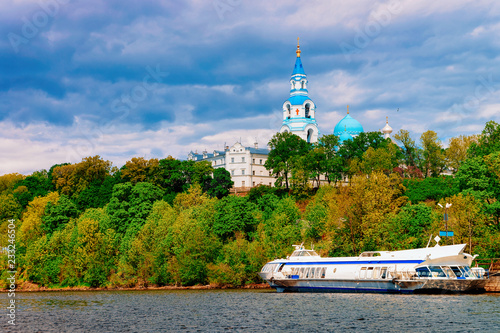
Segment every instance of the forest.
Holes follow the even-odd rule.
[[[439,244],[467,243],[466,252],[485,258],[500,258],[500,125],[489,120],[481,134],[451,138],[446,149],[435,131],[426,131],[416,143],[407,130],[401,130],[389,140],[377,132],[364,133],[341,144],[335,135],[324,135],[316,144],[309,144],[291,133],[278,133],[269,141],[270,153],[265,165],[276,177],[275,186],[256,186],[245,195],[229,195],[232,184],[230,174],[223,168],[213,169],[209,162],[182,161],[171,157],[160,159],[133,158],[120,168],[98,156],[85,157],[78,163],[62,163],[26,176],[16,173],[0,175],[0,260],[2,289],[7,287],[9,232],[9,224],[15,224],[15,266],[18,284],[57,288],[79,286],[117,288],[127,287],[212,285],[237,287],[262,282],[257,274],[266,261],[290,255],[293,244],[305,243],[325,256],[356,256],[363,251],[407,249],[426,246],[444,227],[442,206],[449,203],[447,227],[454,232],[454,237],[443,237]]]

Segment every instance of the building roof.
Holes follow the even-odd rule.
[[[296,95],[288,98],[287,101],[289,101],[291,105],[302,105],[306,100],[310,100],[310,98],[306,95]]]
[[[356,120],[349,115],[349,112],[343,119],[338,122],[334,129],[334,134],[340,136],[344,131],[351,135],[358,135],[362,132],[364,132],[362,125]]]
[[[295,66],[293,71],[292,76],[298,74],[300,74],[305,75],[305,74],[301,60],[300,56],[299,55],[296,59]]]

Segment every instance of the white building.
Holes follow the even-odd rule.
[[[265,185],[274,186],[275,179],[264,166],[270,150],[266,148],[259,148],[257,143],[252,147],[245,147],[237,141],[233,146],[229,147],[222,151],[214,150],[213,153],[204,152],[201,154],[190,152],[188,155],[188,160],[201,161],[209,161],[214,169],[223,167],[228,170],[234,183],[234,187],[244,190],[259,185]]]

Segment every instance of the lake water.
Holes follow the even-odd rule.
[[[208,332],[337,332],[351,331],[422,332],[470,332],[474,331],[491,332],[500,332],[500,294],[464,295],[393,295],[371,294],[317,294],[277,293],[272,290],[188,290],[179,291],[158,290],[154,291],[113,291],[16,293],[16,327],[8,325],[6,316],[7,294],[1,294],[2,318],[0,329],[5,332]]]

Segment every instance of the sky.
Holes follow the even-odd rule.
[[[141,0],[0,0],[0,175],[15,172],[27,175],[59,163],[78,163],[85,157],[98,155],[119,167],[133,157],[186,159],[190,151],[212,151],[241,141],[244,145],[264,147],[281,126],[283,102],[289,97],[289,82],[295,61],[296,37],[300,37],[301,58],[308,78],[309,97],[316,103],[316,117],[321,134],[332,134],[335,126],[345,115],[349,104],[350,115],[361,123],[366,131],[377,131],[384,127],[387,116],[395,133],[401,129],[408,130],[416,142],[426,130],[435,130],[445,147],[451,137],[481,133],[487,120],[500,121],[500,2],[493,0],[409,0],[379,1],[367,0],[335,1],[187,0],[179,1]]]

